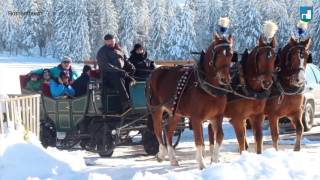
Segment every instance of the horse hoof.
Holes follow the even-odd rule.
[[[294,151],[300,151],[300,147],[294,147]]]
[[[200,164],[199,167],[200,170],[202,170],[206,168],[204,164]]]
[[[159,163],[161,163],[162,162],[164,158],[159,157],[159,155],[156,155],[156,158]]]
[[[179,166],[179,164],[177,160],[172,160],[171,162],[171,166]]]
[[[211,158],[211,164],[215,163],[219,163],[220,162],[218,158]]]

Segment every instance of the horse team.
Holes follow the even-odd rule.
[[[154,70],[147,81],[146,94],[149,110],[152,116],[154,132],[159,144],[159,151],[156,157],[158,161],[162,161],[168,155],[171,165],[179,166],[172,143],[174,132],[181,117],[188,117],[193,130],[196,149],[196,159],[200,169],[205,168],[204,157],[203,121],[209,121],[208,131],[210,147],[211,162],[218,162],[220,148],[224,137],[222,125],[224,117],[230,118],[230,122],[234,128],[239,145],[240,153],[248,148],[246,137],[246,119],[251,123],[255,140],[257,154],[262,153],[263,139],[262,127],[264,119],[268,116],[274,149],[278,149],[279,130],[278,125],[279,118],[288,117],[296,129],[296,142],[294,148],[295,152],[300,150],[300,143],[303,131],[302,117],[304,101],[304,97],[302,93],[305,84],[304,73],[307,64],[310,60],[309,46],[311,42],[310,38],[302,38],[302,34],[306,29],[306,25],[300,21],[297,27],[301,36],[291,38],[285,47],[276,51],[276,41],[275,34],[278,28],[272,21],[265,21],[263,33],[260,37],[257,45],[252,51],[243,53],[240,63],[238,60],[238,54],[233,51],[234,40],[232,36],[227,34],[229,23],[229,18],[219,18],[219,33],[214,33],[214,39],[206,51],[202,53],[200,60],[195,66],[160,67]],[[165,112],[170,115],[168,122],[164,122],[162,117]],[[236,70],[231,74],[231,63]],[[167,128],[163,128],[165,123]]]

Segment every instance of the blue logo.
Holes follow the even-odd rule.
[[[313,7],[311,6],[301,6],[300,9],[300,20],[306,22],[310,22],[312,20],[313,16]]]

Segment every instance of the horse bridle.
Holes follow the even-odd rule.
[[[272,71],[268,71],[260,72],[260,67],[259,69],[258,61],[259,51],[263,49],[265,49],[269,50],[267,54],[267,58],[270,59],[272,58],[272,51],[274,51],[274,48],[272,46],[268,45],[261,47],[257,47],[256,50],[254,57],[255,57],[255,69],[257,77],[248,77],[252,80],[259,81],[260,84],[263,89],[267,90],[271,88],[272,84],[271,83],[268,87],[264,87],[263,82],[264,79],[262,78],[266,75],[272,75],[275,73]]]
[[[284,79],[290,82],[292,82],[294,77],[302,71],[305,71],[304,62],[305,64],[304,54],[307,53],[308,53],[305,47],[305,46],[298,44],[300,45],[297,45],[290,47],[288,51],[286,52],[285,57],[285,62],[284,66],[286,67],[290,67],[290,70],[292,70],[288,73],[285,71],[280,67],[280,73],[278,74],[281,74],[280,78]],[[293,69],[292,64],[292,51],[296,49],[300,49],[299,58],[300,61],[299,66],[297,69]]]
[[[224,53],[226,56],[226,52],[229,48],[230,49],[232,56],[233,54],[232,48],[230,44],[225,42],[226,43],[220,43],[222,44],[215,45],[211,53],[212,53],[212,57],[209,63],[209,66],[212,66],[214,74],[215,74],[215,78],[219,78],[219,71],[220,71],[226,68],[230,68],[229,65],[223,65],[219,67],[216,66],[216,53],[218,48],[222,48],[224,49]]]

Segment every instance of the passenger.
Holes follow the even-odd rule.
[[[61,72],[65,72],[70,77],[70,83],[72,83],[76,78],[77,80],[78,75],[76,71],[74,70],[73,69],[71,65],[72,61],[73,60],[69,57],[66,56],[61,59],[61,63],[57,66],[50,69],[50,76],[55,79],[59,78],[59,76]],[[38,70],[31,71],[31,73],[35,73],[41,75],[43,74],[44,69],[36,69]]]
[[[45,96],[50,97],[51,95],[50,90],[49,83],[51,79],[50,73],[50,69],[45,69],[43,70],[42,81],[42,94]]]
[[[151,71],[155,69],[155,65],[153,61],[149,60],[147,56],[147,53],[144,48],[141,44],[135,44],[134,48],[131,52],[131,57],[130,55],[129,61],[135,66],[136,70],[135,74],[134,75],[136,80],[144,81],[145,80],[148,78]]]
[[[123,51],[120,47],[116,42],[114,38],[111,34],[107,34],[104,38],[105,42],[105,46],[101,47],[97,54],[97,60],[102,77],[103,87],[111,87],[117,91],[119,91],[120,96],[121,106],[124,110],[130,107],[129,104],[129,91],[128,86],[129,82],[134,80],[130,77],[134,74],[135,70],[134,66],[128,61]],[[105,90],[102,91],[105,93]],[[104,94],[101,96],[104,97]],[[106,100],[102,100],[103,102]]]
[[[86,94],[87,92],[87,87],[90,80],[90,76],[91,68],[89,65],[85,65],[83,68],[83,70],[81,76],[77,79],[76,79],[72,85],[75,91],[75,97],[78,97]]]
[[[62,63],[57,66],[53,68],[50,69],[50,74],[52,78],[58,78],[61,72],[65,72],[70,78],[69,80],[71,84],[76,78],[77,80],[78,75],[76,71],[74,70],[73,69],[71,65],[72,61],[72,59],[71,58],[66,56],[67,57],[62,58],[61,62]]]
[[[54,79],[50,80],[49,85],[51,94],[53,98],[58,98],[62,97],[63,98],[70,97],[74,97],[75,93],[75,92],[71,85],[70,84],[68,74],[64,72],[61,72],[59,77],[56,79]]]
[[[31,79],[27,82],[26,89],[32,91],[39,91],[41,89],[41,85],[42,83],[40,79],[40,76],[39,75],[35,73],[31,73],[30,78]]]

